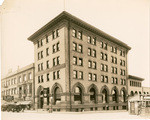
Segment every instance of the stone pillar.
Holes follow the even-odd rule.
[[[34,104],[35,109],[38,109],[38,97],[35,97],[35,106]]]
[[[99,97],[97,99],[97,103],[101,103],[102,101],[102,95],[100,94],[96,97]]]
[[[88,104],[89,102],[89,94],[84,94],[84,102],[83,100],[84,104]]]
[[[44,104],[43,102],[43,108],[46,109],[48,108],[47,101],[47,97],[43,97],[44,101],[43,99]]]
[[[109,95],[109,102],[113,102],[113,95]]]
[[[123,100],[121,95],[118,95],[118,101],[120,104]]]

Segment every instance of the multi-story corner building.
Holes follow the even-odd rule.
[[[35,79],[34,74],[34,64],[35,63],[31,64],[20,69],[18,67],[18,70],[14,72],[9,73],[6,77],[1,80],[1,97],[3,100],[10,101],[12,100],[17,101],[32,101],[34,104],[34,77]]]
[[[128,45],[109,35],[70,14],[64,11],[44,26],[27,39],[34,43],[35,74],[35,106],[37,109],[46,108],[51,106],[53,110],[60,111],[71,111],[92,110],[90,111],[99,110],[107,110],[126,109],[127,104],[126,100],[128,92],[127,89],[128,67],[128,60],[127,62],[128,51],[131,49]]]
[[[135,95],[136,94],[143,94],[142,86],[142,82],[144,79],[136,76],[130,75],[128,77],[128,94],[130,97]]]

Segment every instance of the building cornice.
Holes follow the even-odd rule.
[[[144,79],[145,78],[136,77],[138,76],[128,75],[128,79],[131,79],[143,81]]]
[[[115,43],[124,47],[128,50],[129,50],[132,48],[128,46],[128,45],[114,37],[111,36],[95,27],[91,25],[76,17],[65,11],[63,11],[63,12],[58,15],[58,16],[53,19],[48,23],[41,28],[29,37],[28,40],[32,41],[37,37],[50,28],[57,23],[64,19],[71,21],[71,22],[76,24],[90,31],[92,31],[92,32],[97,34],[104,38],[109,40],[110,41]]]
[[[31,64],[17,70],[16,71],[11,73],[7,75],[3,78],[2,79],[2,80],[7,79],[16,75],[24,72],[33,68],[34,68],[34,63]]]

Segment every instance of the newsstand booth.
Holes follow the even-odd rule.
[[[139,113],[140,106],[142,105],[142,101],[140,100],[140,96],[138,95],[137,95],[133,96],[133,97],[128,99],[128,103],[129,113],[134,115],[138,115]]]
[[[134,115],[138,115],[142,113],[141,112],[145,114],[150,114],[150,95],[146,95],[145,94],[141,95],[136,95],[131,98],[129,98],[128,103],[129,113]]]

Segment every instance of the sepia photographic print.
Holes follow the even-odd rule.
[[[1,48],[1,120],[71,120],[90,120],[113,119],[150,119],[150,102],[149,57],[149,44],[149,25],[150,0],[0,0],[0,24],[1,28],[0,32]]]

